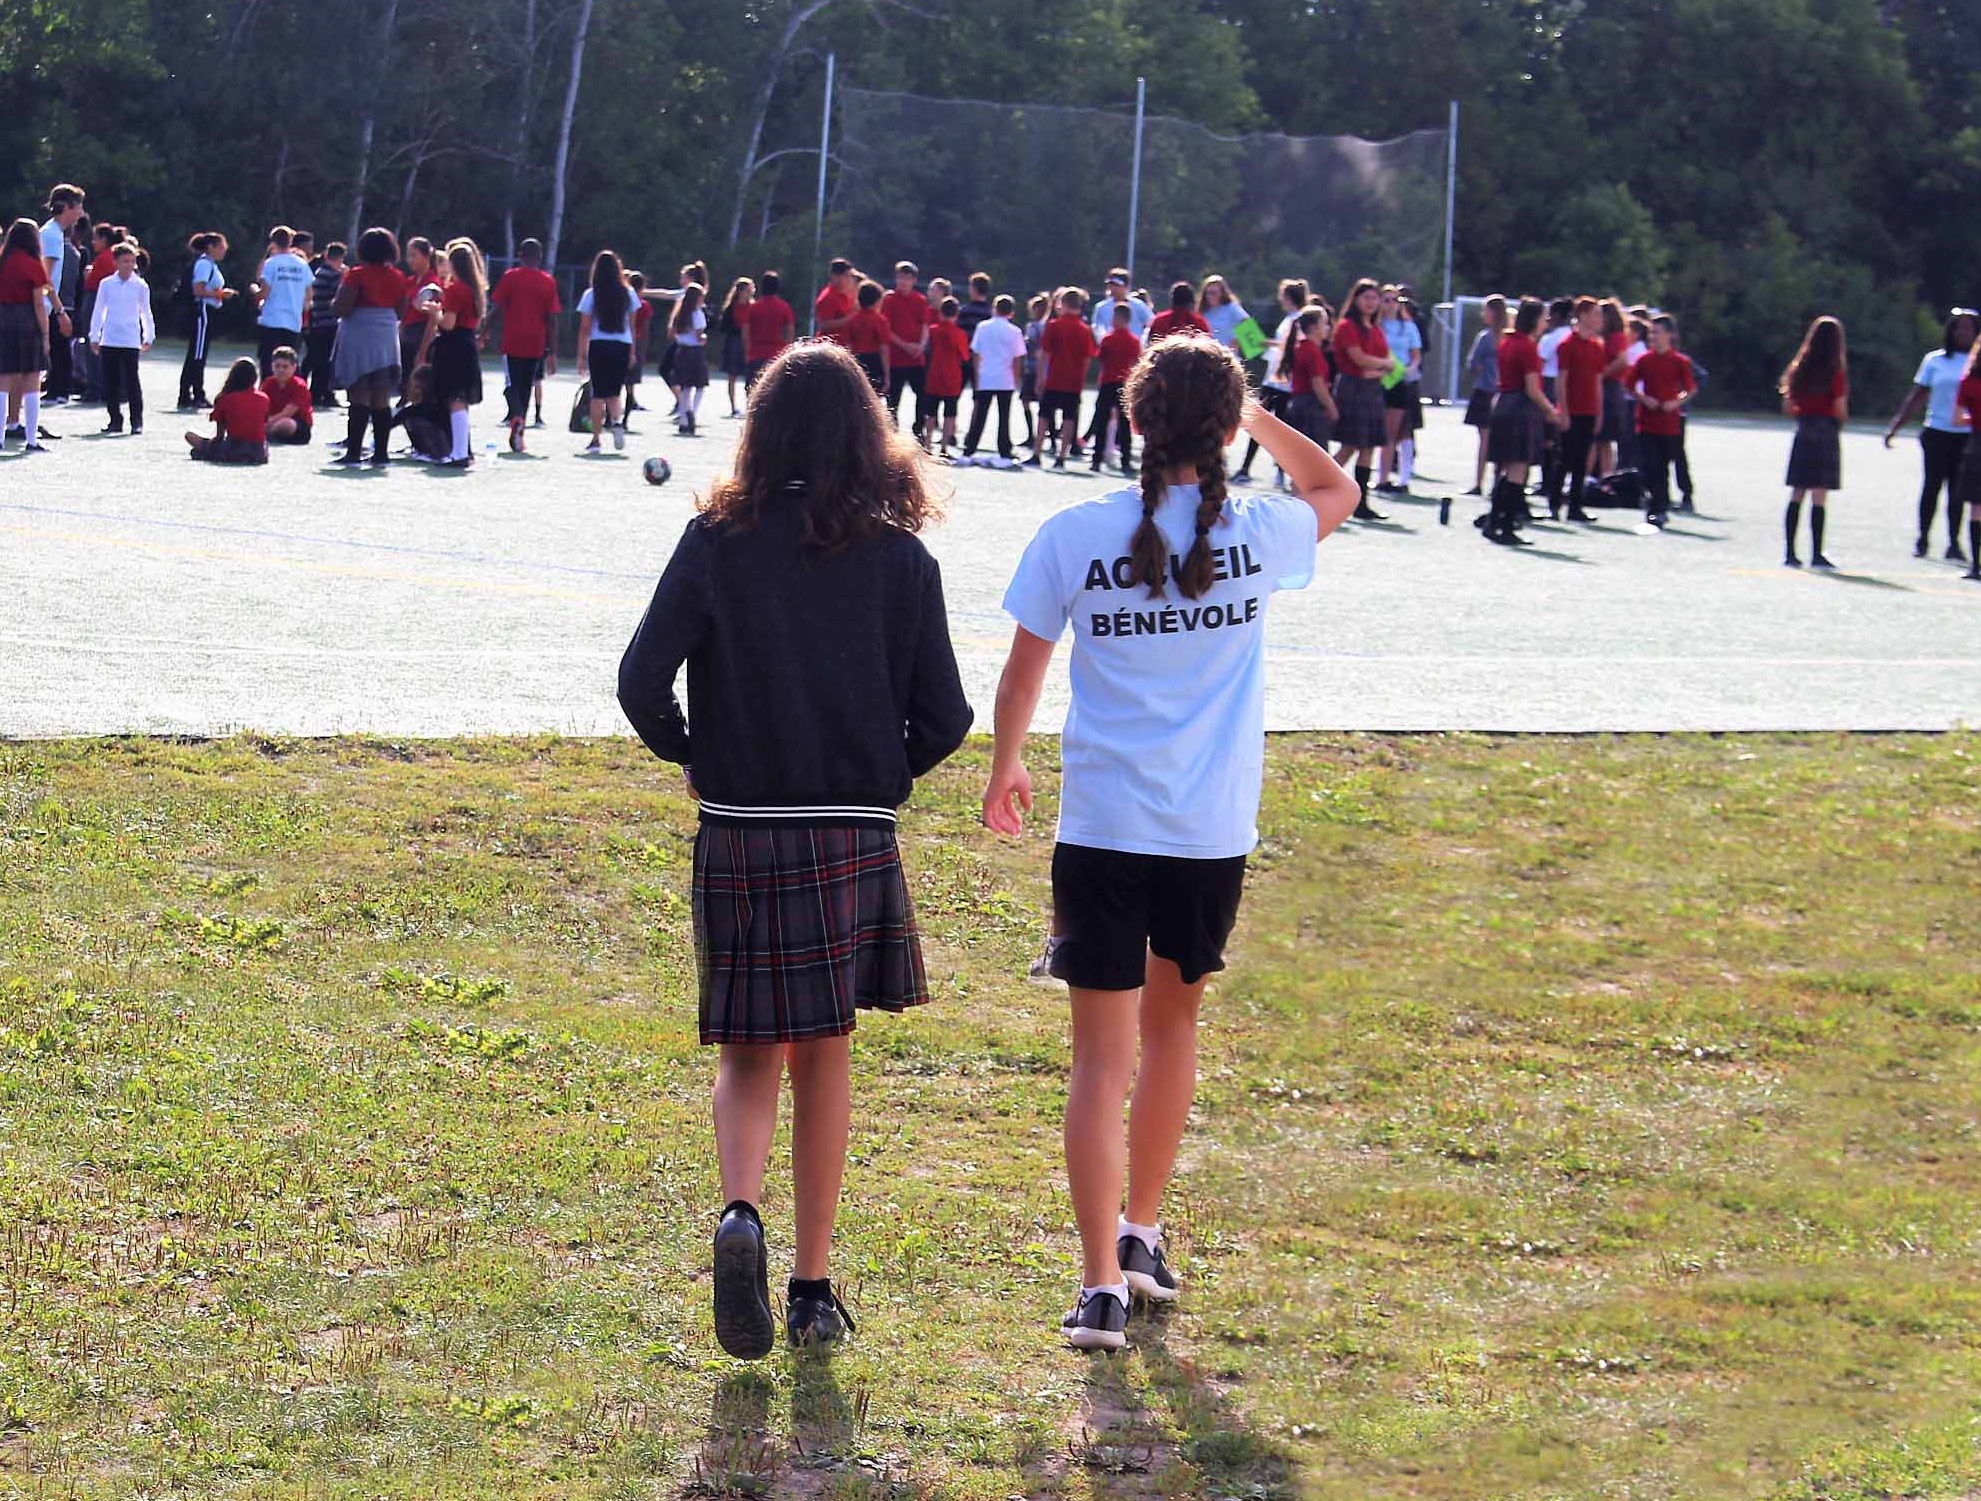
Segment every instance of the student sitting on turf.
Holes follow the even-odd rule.
[[[310,443],[313,421],[313,399],[308,384],[299,377],[297,353],[292,347],[284,345],[273,350],[270,357],[271,376],[261,384],[261,391],[268,398],[270,411],[267,423],[267,440],[270,444],[303,445]]]
[[[866,374],[839,344],[810,341],[790,347],[757,373],[733,474],[716,485],[684,533],[620,666],[618,697],[630,723],[655,755],[690,768],[701,817],[692,873],[702,1043],[720,1047],[713,1104],[724,1208],[714,1236],[713,1318],[720,1345],[738,1359],[765,1356],[775,1341],[760,1202],[785,1070],[792,1077],[796,1258],[786,1300],[786,1332],[793,1345],[833,1343],[853,1327],[829,1279],[829,1255],[850,1126],[850,1040],[859,1007],[897,1012],[930,999],[916,927],[896,841],[897,811],[918,779],[958,748],[971,723],[948,633],[938,566],[915,535],[932,513],[918,452],[894,432]],[[674,690],[684,664],[689,675],[686,716]]]
[[[433,463],[444,463],[452,450],[450,414],[436,394],[431,366],[424,364],[415,368],[407,380],[405,393],[392,419],[406,434],[414,457]]]
[[[220,431],[212,437],[191,431],[184,434],[194,459],[223,464],[266,464],[268,455],[266,442],[269,399],[257,388],[258,366],[253,358],[236,359],[210,412],[210,420]]]

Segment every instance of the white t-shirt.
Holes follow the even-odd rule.
[[[979,324],[972,336],[971,348],[978,361],[976,388],[981,391],[1005,391],[1017,388],[1012,373],[1013,361],[1025,357],[1026,343],[1024,335],[1009,318],[995,315]]]
[[[1264,748],[1265,605],[1275,590],[1304,588],[1313,576],[1317,526],[1314,513],[1303,501],[1278,495],[1231,496],[1210,535],[1218,578],[1201,598],[1186,599],[1171,579],[1159,599],[1131,577],[1130,542],[1143,514],[1139,490],[1123,489],[1069,507],[1046,519],[1028,546],[1003,599],[1004,608],[1027,632],[1054,641],[1072,624],[1071,703],[1062,738],[1063,781],[1059,841],[1102,849],[1197,859],[1221,859],[1247,854],[1256,846]],[[1178,567],[1192,542],[1199,487],[1173,486],[1155,511]]]
[[[1967,432],[1954,422],[1956,393],[1968,360],[1968,353],[1952,353],[1940,350],[1929,352],[1924,358],[1915,377],[1915,385],[1926,388],[1929,395],[1924,425],[1928,428],[1944,432]]]
[[[603,328],[594,315],[591,332],[591,338],[596,341],[615,342],[631,345],[634,341],[634,326],[638,300],[629,289],[624,328],[618,331],[610,331]],[[582,294],[576,310],[581,315],[593,315],[594,311],[594,291],[589,285]]]
[[[1541,338],[1538,345],[1542,363],[1541,373],[1545,379],[1559,379],[1558,351],[1561,345],[1574,331],[1574,324],[1568,324],[1558,328],[1548,330]]]
[[[690,328],[684,332],[674,332],[672,336],[677,344],[696,348],[706,343],[707,315],[703,308],[697,307],[689,318]]]
[[[258,319],[261,327],[298,331],[302,329],[305,309],[313,282],[313,274],[305,261],[291,252],[282,251],[269,256],[259,270],[258,279],[266,291]]]
[[[1298,313],[1288,313],[1281,319],[1274,336],[1274,341],[1267,351],[1267,373],[1264,383],[1278,390],[1290,390],[1290,372],[1283,372],[1282,366],[1290,333],[1298,317]]]

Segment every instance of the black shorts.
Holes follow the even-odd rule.
[[[1195,859],[1121,852],[1062,843],[1055,846],[1052,867],[1054,927],[1059,936],[1051,964],[1052,975],[1077,988],[1116,991],[1137,989],[1144,983],[1148,953],[1175,963],[1188,984],[1224,968],[1223,951],[1239,911],[1247,859],[1243,856],[1221,859]]]
[[[1061,418],[1077,422],[1081,404],[1081,392],[1042,392],[1039,407],[1039,422],[1044,426],[1051,427]]]
[[[941,396],[930,395],[926,397],[928,413],[934,417],[952,420],[958,416],[960,397],[955,395]]]

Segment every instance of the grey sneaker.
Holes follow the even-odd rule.
[[[1042,951],[1029,963],[1027,974],[1028,981],[1044,986],[1054,986],[1063,983],[1052,973],[1052,965],[1057,952],[1065,940],[1059,936],[1049,936]]]
[[[1156,1302],[1173,1302],[1178,1297],[1178,1282],[1168,1267],[1161,1242],[1152,1252],[1138,1234],[1121,1235],[1117,1244],[1118,1259],[1131,1292]]]
[[[1111,1292],[1083,1292],[1075,1307],[1062,1318],[1061,1332],[1073,1347],[1084,1350],[1116,1350],[1126,1347],[1127,1304]]]

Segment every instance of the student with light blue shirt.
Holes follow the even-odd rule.
[[[1097,342],[1112,332],[1115,305],[1126,303],[1130,309],[1130,331],[1145,342],[1148,327],[1154,316],[1154,310],[1148,303],[1129,294],[1130,278],[1126,269],[1117,267],[1108,271],[1105,295],[1096,301],[1089,321]]]
[[[1222,275],[1213,274],[1205,279],[1199,291],[1198,311],[1209,325],[1212,335],[1221,344],[1238,354],[1235,331],[1249,316],[1243,305],[1236,299]]]
[[[208,405],[204,382],[208,338],[213,315],[235,294],[227,287],[218,263],[227,254],[228,240],[221,232],[205,232],[192,235],[187,246],[193,259],[185,287],[192,303],[192,325],[180,378],[178,408],[181,412],[205,409]]]
[[[263,381],[269,378],[273,350],[283,347],[300,348],[303,344],[304,317],[314,279],[306,258],[292,249],[294,233],[288,226],[277,226],[270,234],[269,251],[258,272],[254,289],[261,302],[258,317],[258,361]]]
[[[1221,969],[1256,831],[1263,772],[1265,625],[1272,594],[1311,582],[1316,546],[1356,509],[1360,488],[1313,442],[1250,400],[1239,360],[1203,339],[1159,340],[1131,372],[1124,399],[1145,446],[1141,483],[1062,510],[1042,523],[1019,563],[1003,603],[1018,625],[997,695],[993,765],[982,803],[987,827],[1016,835],[1034,799],[1021,753],[1056,641],[1072,627],[1071,704],[1063,731],[1061,809],[1053,866],[1053,933],[1048,969],[1069,985],[1074,1052],[1065,1126],[1068,1179],[1083,1247],[1082,1288],[1060,1331],[1078,1349],[1122,1347],[1131,1291],[1162,1302],[1178,1295],[1161,1240],[1160,1209],[1195,1092],[1197,1015],[1209,974]],[[1293,493],[1227,496],[1224,451],[1240,430],[1250,431],[1285,472]],[[1134,1097],[1125,1152],[1120,1117],[1132,1083]]]
[[[1943,557],[1954,562],[1966,560],[1959,541],[1960,509],[1953,499],[1954,482],[1971,442],[1967,430],[1956,425],[1955,395],[1981,324],[1981,314],[1974,309],[1954,308],[1946,321],[1941,348],[1924,355],[1912,386],[1883,436],[1887,448],[1900,429],[1924,408],[1921,436],[1923,476],[1918,508],[1918,530],[1914,552],[1921,559],[1928,555],[1932,525],[1942,487],[1947,490],[1948,543]]]
[[[1376,490],[1388,493],[1408,492],[1410,459],[1400,457],[1400,448],[1419,424],[1419,384],[1423,347],[1420,328],[1398,285],[1385,285],[1381,290],[1381,324],[1392,357],[1403,362],[1410,372],[1404,379],[1383,387],[1385,442],[1380,459],[1380,473]]]

